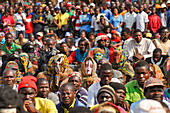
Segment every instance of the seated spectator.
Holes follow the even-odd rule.
[[[78,106],[76,107],[75,107],[69,110],[69,113],[92,113],[89,109],[85,107]]]
[[[60,87],[60,89],[62,102],[60,102],[57,106],[58,112],[60,113],[64,113],[68,112],[71,108],[73,108],[77,106],[84,106],[82,107],[86,106],[80,102],[76,97],[76,93],[74,85],[70,83],[66,83],[64,84]]]
[[[14,83],[16,83],[16,75],[13,70],[9,68],[9,69],[4,70],[2,75],[2,79],[3,83],[0,87],[10,86],[11,88],[17,92],[18,92],[18,85]]]
[[[68,82],[69,82],[74,85],[74,86],[76,90],[76,98],[82,103],[86,106],[87,104],[87,100],[88,94],[86,93],[88,93],[86,89],[82,87],[81,88],[82,81],[81,74],[77,72],[73,72],[69,74],[69,78]]]
[[[76,50],[77,49],[74,45],[74,39],[73,38],[69,38],[65,40],[67,41],[66,42],[69,48],[69,51],[72,52]]]
[[[37,93],[37,97],[39,97],[51,100],[55,103],[56,106],[60,101],[59,100],[59,97],[55,94],[52,92],[50,92],[49,83],[45,78],[39,78],[36,83],[37,87],[37,91],[38,89]]]
[[[168,103],[167,101],[163,99],[164,95],[164,91],[163,87],[164,87],[163,83],[159,80],[155,78],[151,78],[146,81],[144,87],[145,85],[144,90],[144,94],[146,98],[147,99],[151,99],[161,102],[161,101],[168,105],[169,109],[170,107],[169,101]],[[143,99],[140,100],[132,104],[130,108],[130,113],[135,113],[135,109],[139,104],[142,100],[145,100]]]
[[[24,110],[28,112],[45,113],[58,113],[58,112],[55,105],[52,101],[48,99],[44,99],[39,97],[36,97],[37,93],[37,88],[36,83],[37,79],[35,77],[31,76],[26,76],[24,77],[23,77],[20,84],[19,83],[18,91],[20,95],[24,95],[22,97],[23,102],[24,100],[24,104],[23,106]]]
[[[60,53],[65,54],[68,58],[70,56],[71,52],[70,53],[68,45],[67,46],[66,42],[62,42],[60,45]]]
[[[12,54],[16,49],[21,49],[21,47],[13,42],[13,35],[11,33],[7,33],[6,35],[5,33],[5,43],[2,47],[2,49],[4,52]]]
[[[28,43],[29,43],[34,46],[36,45],[40,45],[38,46],[40,47],[44,46],[40,43],[42,42],[40,42],[36,39],[35,38],[33,34],[29,34],[28,40],[29,39]]]
[[[80,36],[81,37],[77,39],[75,43],[75,45],[78,49],[78,44],[81,39],[85,39],[88,40],[86,37],[87,32],[84,30],[82,30]]]
[[[129,43],[128,46],[128,50],[127,48],[129,55],[128,59],[132,61],[133,61],[134,58],[138,56],[137,55],[142,57],[139,59],[139,60],[143,58],[145,59],[152,56],[153,51],[155,48],[155,46],[150,39],[144,38],[142,36],[142,32],[138,29],[136,29],[135,31],[134,29],[133,38]]]
[[[136,80],[133,80],[129,82],[126,85],[125,83],[126,90],[126,94],[125,101],[131,105],[131,104],[140,100],[144,98],[145,98],[143,91],[145,80],[146,82],[147,78],[148,80],[151,74],[150,72],[148,63],[145,61],[142,60],[138,62],[137,63],[135,66],[135,74]]]
[[[22,45],[26,44],[28,41],[28,39],[25,39],[23,34],[24,33],[20,32],[18,34],[18,40],[17,38],[14,42],[22,47]]]
[[[113,76],[113,70],[111,65],[107,63],[106,63],[101,66],[99,74],[101,81],[95,83],[90,86],[88,90],[88,96],[87,107],[91,107],[97,104],[98,104],[97,98],[97,94],[100,88],[105,85],[109,85],[109,83],[110,83]]]
[[[77,64],[75,65],[80,64],[81,64],[86,57],[89,56],[90,58],[90,55],[93,59],[93,51],[92,51],[90,42],[85,39],[81,39],[78,44],[79,45],[79,49],[76,50],[72,52],[70,56],[68,58],[70,64]]]

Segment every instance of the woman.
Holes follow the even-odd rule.
[[[21,32],[19,32],[18,37],[18,38],[16,41],[15,39],[15,43],[21,46],[24,44],[25,44],[29,41],[28,40],[24,38],[24,34]]]
[[[118,8],[115,7],[113,10],[113,15],[110,20],[110,25],[113,30],[118,30],[116,31],[120,33],[122,31],[123,19],[122,15],[119,15],[118,12]]]

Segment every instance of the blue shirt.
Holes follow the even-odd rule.
[[[106,15],[105,16],[110,20],[112,16],[112,12],[108,9],[106,10],[102,10],[101,13],[105,13]]]
[[[114,27],[118,27],[119,26],[122,21],[123,23],[123,19],[122,15],[119,15],[118,18],[114,18],[114,16],[112,16],[111,20],[110,18],[110,23],[113,24]],[[121,32],[122,31],[122,27],[119,27],[117,30],[117,32]]]
[[[90,21],[91,23],[91,15],[90,14],[86,14],[86,15],[81,14],[79,18],[79,22],[82,23],[80,22],[85,22]],[[89,25],[81,25],[80,29],[80,33],[83,29],[84,30],[88,32],[86,33],[91,32],[91,26]]]

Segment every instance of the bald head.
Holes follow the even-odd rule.
[[[69,83],[66,83],[61,86],[60,90],[64,90],[65,88],[69,88],[70,89],[74,92],[75,92],[75,88],[73,84]]]
[[[102,64],[109,63],[111,63],[107,60],[109,59],[103,58],[99,60],[97,64],[97,70],[100,70]]]
[[[13,88],[14,83],[15,85],[16,80],[16,76],[13,70],[9,68],[5,70],[4,69],[2,80],[3,78],[3,82],[5,86],[11,86]]]
[[[36,84],[38,88],[40,84],[43,83],[48,83],[48,81],[44,78],[39,78],[36,83]]]
[[[14,75],[15,75],[14,71],[10,68],[6,69],[3,71],[3,76],[9,74],[10,73]]]

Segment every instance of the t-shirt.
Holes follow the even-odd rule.
[[[23,26],[19,24],[16,25],[15,28],[17,31],[24,31],[25,30],[25,26],[23,20],[24,18],[25,20],[26,18],[26,14],[24,13],[20,14],[23,16],[23,19],[22,19],[22,17],[18,14],[20,13],[16,13],[15,15],[17,20],[16,23],[22,23],[23,25]]]
[[[11,25],[15,23],[15,21],[13,17],[14,16],[9,15],[8,17],[4,16],[2,16],[1,20],[1,24],[2,23],[10,24]]]
[[[33,33],[33,26],[32,19],[32,15],[30,15],[26,17],[25,29],[25,33],[28,34]]]
[[[40,32],[44,31],[44,24],[42,23],[35,23],[34,22],[33,27],[34,32]],[[32,20],[36,20],[45,21],[45,15],[44,14],[38,15],[40,14],[33,14]]]
[[[119,15],[118,18],[114,18],[114,16],[112,16],[111,20],[110,18],[110,23],[113,24],[113,27],[118,27],[119,26],[122,21],[123,23],[123,19],[122,15]],[[122,27],[119,27],[117,30],[117,32],[121,32],[122,31]]]
[[[68,23],[69,15],[66,11],[64,14],[60,13],[55,16],[55,17],[53,18],[57,20],[60,27],[63,25],[66,25]]]

